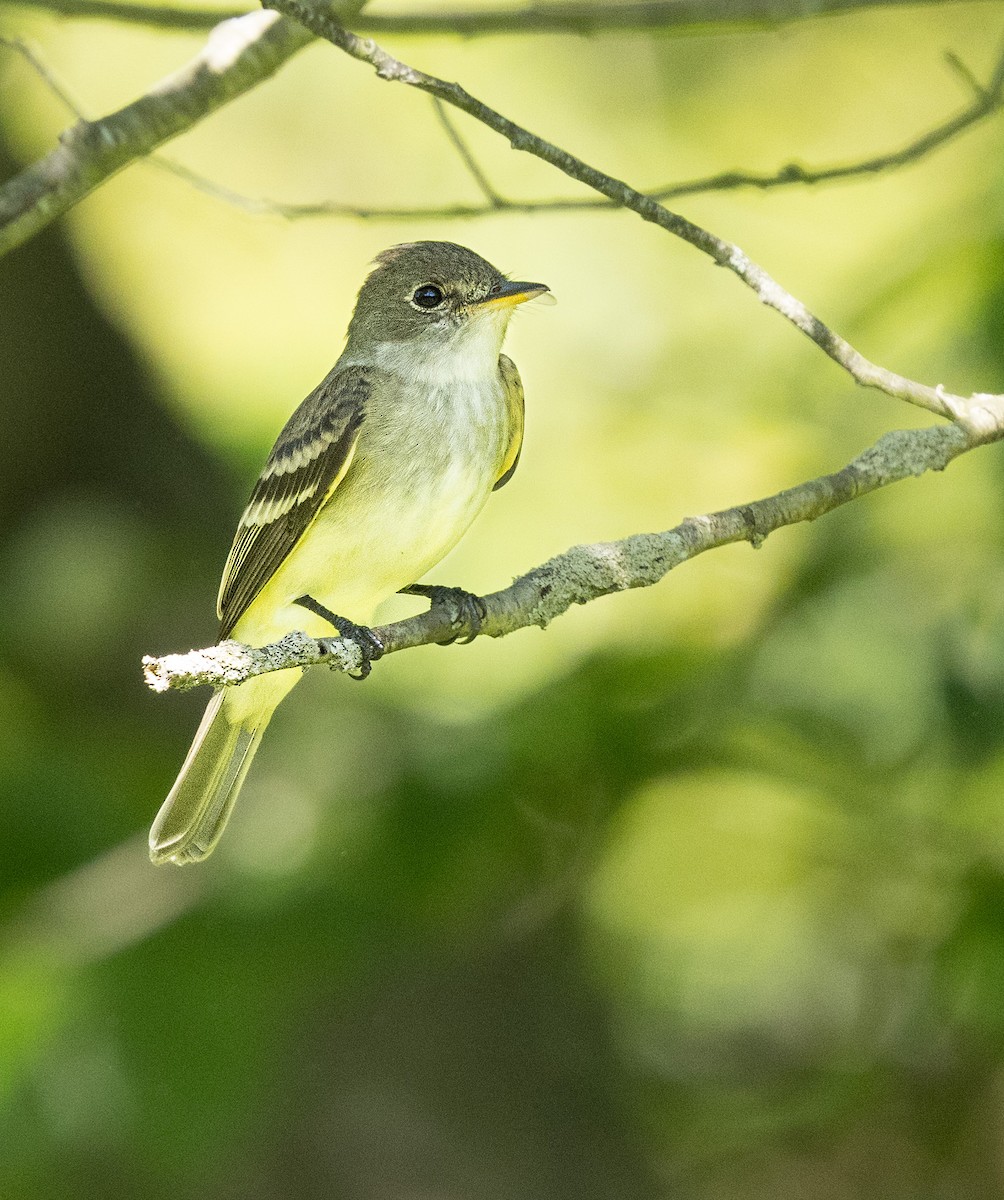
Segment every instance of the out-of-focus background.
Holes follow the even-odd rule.
[[[574,542],[619,537],[767,494],[841,465],[886,430],[928,418],[851,381],[727,273],[629,213],[561,213],[402,223],[253,216],[153,165],[135,165],[0,264],[0,1190],[6,1200],[318,1196],[370,1200],[879,1200],[1000,1197],[1004,1184],[1004,474],[993,447],[768,540],[707,554],[653,588],[575,610],[547,630],[382,661],[365,687],[316,670],[277,715],[224,841],[207,864],[179,871],[147,864],[144,835],[183,758],[206,696],[153,696],[140,682],[140,656],[212,643],[217,577],[250,484],[282,421],[336,358],[356,290],[375,252],[401,239],[458,239],[506,270],[551,284],[560,305],[520,311],[507,344],[527,387],[527,435],[520,469],[435,579],[488,591]],[[995,4],[862,11],[760,33],[384,39],[388,46],[611,173],[648,187],[724,170],[847,162],[895,149],[968,104],[971,93],[946,51],[987,80],[1004,26]],[[992,118],[915,166],[848,184],[692,197],[679,209],[740,246],[870,357],[909,376],[964,392],[1004,390],[1004,124]],[[478,192],[422,95],[381,85],[367,68],[316,44],[265,85],[164,149],[165,156],[247,197],[387,206],[477,201]],[[117,109],[196,53],[204,37],[5,9],[3,30],[27,39],[88,114]],[[46,152],[71,118],[19,54],[2,55],[2,175]],[[461,116],[456,120],[495,186],[513,198],[584,193]]]

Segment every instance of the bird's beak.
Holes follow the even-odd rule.
[[[485,310],[497,308],[511,308],[549,292],[548,286],[540,283],[520,281],[506,281],[496,287],[486,299],[477,303],[475,307],[479,310]]]

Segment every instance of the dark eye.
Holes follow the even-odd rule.
[[[432,284],[425,284],[416,289],[413,296],[413,302],[418,306],[425,309],[432,309],[437,307],[443,302],[444,294],[440,288]]]

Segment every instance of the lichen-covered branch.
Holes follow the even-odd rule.
[[[480,633],[498,638],[529,626],[543,626],[573,607],[619,591],[656,584],[676,566],[706,551],[741,540],[759,546],[770,533],[782,527],[817,518],[858,497],[901,480],[946,467],[957,456],[979,444],[1004,436],[1003,420],[994,430],[975,437],[956,425],[890,432],[838,472],[813,479],[778,494],[711,514],[688,518],[667,532],[633,535],[619,541],[577,546],[521,576],[508,587],[484,597],[486,612]],[[146,682],[154,691],[184,690],[203,685],[233,686],[257,675],[276,670],[324,664],[344,671],[358,671],[363,659],[355,643],[342,638],[315,639],[296,631],[275,644],[255,649],[232,641],[204,650],[142,659]],[[468,625],[450,621],[440,610],[434,609],[375,630],[388,653],[475,633]]]
[[[128,164],[196,124],[214,110],[259,84],[313,38],[301,25],[266,12],[257,12],[225,22],[214,29],[202,51],[190,64],[160,82],[145,95],[124,108],[96,121],[79,120],[61,135],[58,147],[0,187],[0,255],[18,246]]]
[[[131,105],[96,122],[80,121],[62,136],[59,148],[0,188],[0,254],[23,241],[119,169],[195,123],[222,104],[256,85],[316,34],[374,68],[380,78],[414,87],[464,112],[506,138],[513,148],[536,156],[604,198],[683,239],[735,274],[763,301],[800,330],[855,379],[953,421],[948,427],[891,433],[842,470],[748,505],[689,520],[662,534],[635,535],[618,542],[575,547],[486,598],[488,612],[480,632],[497,637],[532,624],[543,625],[573,606],[622,589],[652,585],[678,564],[712,547],[743,539],[757,544],[775,528],[816,517],[864,493],[930,469],[941,469],[961,452],[1004,435],[1004,396],[978,394],[965,398],[906,378],[869,361],[745,255],[741,249],[663,206],[656,200],[521,127],[457,85],[419,71],[344,27],[341,21],[360,12],[361,0],[344,0],[338,6],[305,0],[264,0],[271,12],[249,14],[216,27],[198,58]],[[144,660],[148,681],[156,690],[200,684],[231,685],[267,671],[324,662],[352,672],[361,665],[359,648],[342,638],[312,639],[293,633],[277,645],[255,649],[231,643],[186,655]],[[377,630],[387,653],[475,631],[455,625],[436,609]],[[1002,62],[987,89],[978,89],[972,112],[988,112],[1000,105],[1004,74]],[[471,158],[468,165],[492,205],[499,201]],[[962,126],[957,121],[928,136],[929,145],[953,135]],[[455,132],[453,141],[463,155],[467,150]]]

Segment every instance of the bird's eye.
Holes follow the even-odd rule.
[[[416,289],[412,297],[414,304],[421,308],[430,309],[438,307],[444,301],[444,292],[434,284],[425,284]]]

